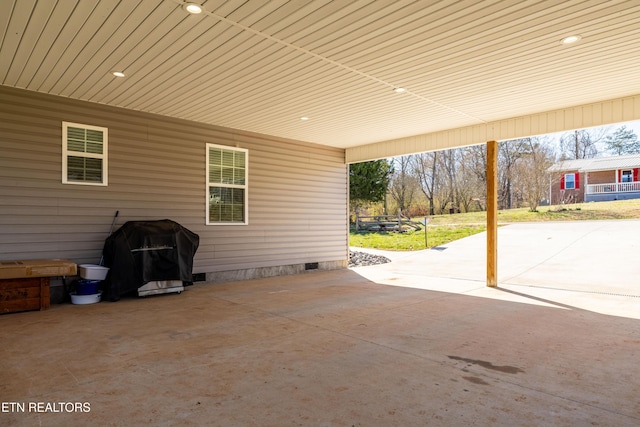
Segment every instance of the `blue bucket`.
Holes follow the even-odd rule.
[[[76,287],[76,295],[93,295],[98,293],[98,287],[101,281],[95,280],[78,280]]]

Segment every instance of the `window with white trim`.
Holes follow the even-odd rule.
[[[575,189],[575,174],[573,173],[569,173],[571,174],[565,174],[565,181],[564,179],[565,185],[565,189]]]
[[[206,225],[248,225],[248,150],[244,149],[212,144],[206,144],[206,172],[207,180]]]
[[[621,175],[621,181],[622,183],[633,182],[633,171],[631,170],[622,170]]]
[[[67,184],[73,184],[107,186],[107,170],[108,128],[67,122],[62,122],[62,183]]]

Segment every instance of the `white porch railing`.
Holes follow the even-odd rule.
[[[586,190],[586,194],[610,193],[615,192],[640,192],[640,180],[635,182],[618,183],[596,184],[588,184]]]

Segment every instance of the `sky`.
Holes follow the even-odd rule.
[[[623,125],[626,125],[627,128],[633,129],[635,133],[638,137],[640,140],[640,120],[637,121],[627,122],[616,125],[615,124],[614,130]]]
[[[623,126],[634,131],[640,140],[640,120],[636,120],[638,121],[623,122],[605,126],[602,127],[609,128],[609,133],[613,133],[617,129]],[[561,136],[568,132],[561,132],[557,133],[543,135],[539,136],[549,136],[553,141],[555,145],[559,148],[559,144]],[[604,147],[600,147],[601,150],[604,150]],[[605,157],[609,154],[604,154]]]
[[[602,126],[606,128],[610,128],[610,132],[614,132],[617,129],[623,126],[627,126],[627,129],[632,129],[640,139],[640,120],[636,121],[623,122],[610,125]],[[549,134],[547,135],[553,137],[558,137],[567,132],[561,132],[557,133]],[[598,127],[593,127],[596,128]]]

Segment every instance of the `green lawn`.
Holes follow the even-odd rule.
[[[486,225],[469,225],[460,224],[456,225],[429,225],[427,229],[426,244],[425,246],[425,230],[402,233],[386,233],[368,232],[360,233],[350,232],[350,245],[357,247],[372,248],[392,250],[417,250],[439,246],[458,239],[482,232],[486,229]]]
[[[460,214],[444,215],[437,215],[430,218],[427,230],[427,245],[425,245],[425,230],[402,233],[350,233],[350,246],[391,250],[417,250],[442,245],[461,238],[485,231],[486,227],[486,212],[473,212]],[[602,202],[540,207],[537,212],[531,212],[526,208],[499,211],[498,216],[499,225],[518,222],[594,220],[629,219],[640,219],[640,199],[622,201]],[[421,221],[425,218],[413,218]]]

